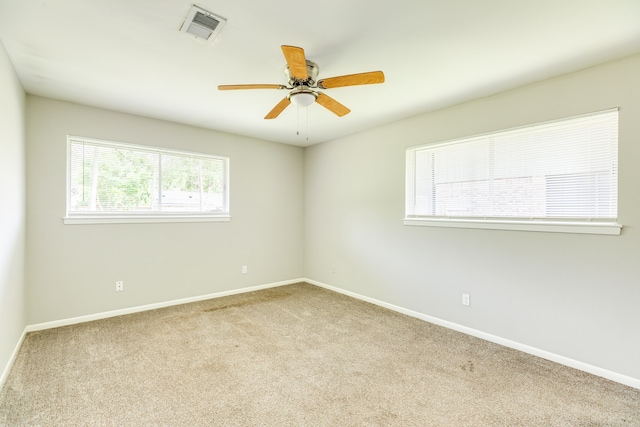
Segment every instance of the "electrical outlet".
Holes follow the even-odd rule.
[[[462,294],[462,304],[465,306],[470,306],[470,295],[468,294]]]
[[[124,287],[123,281],[116,281],[115,290],[118,292],[123,291]]]
[[[248,273],[248,269],[247,266],[242,266],[242,274],[246,274]]]
[[[334,274],[336,273],[336,269],[335,265],[332,265],[331,268],[331,273],[335,273]]]

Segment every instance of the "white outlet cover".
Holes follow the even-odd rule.
[[[462,304],[466,306],[470,306],[470,295],[468,294],[462,294]]]

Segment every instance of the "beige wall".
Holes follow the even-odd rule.
[[[27,218],[28,325],[56,320],[300,278],[303,273],[303,149],[166,122],[33,96],[27,96]],[[230,202],[232,218],[230,222],[196,223],[64,225],[65,201],[66,134],[230,156]],[[116,280],[124,280],[125,292],[114,292]],[[248,274],[241,274],[242,265],[248,265]]]
[[[305,273],[308,278],[349,291],[630,377],[640,379],[640,341],[638,337],[640,322],[640,73],[640,55],[388,125],[306,149],[305,160]],[[405,153],[408,146],[488,132],[605,109],[620,107],[619,221],[625,226],[620,236],[608,236],[468,229],[456,229],[403,226]],[[461,293],[471,295],[471,307],[461,306]]]
[[[19,341],[25,325],[24,304],[25,285],[24,281],[25,223],[25,140],[24,134],[25,120],[25,95],[3,46],[0,42],[0,375],[1,375]]]
[[[304,277],[621,374],[640,379],[640,348],[636,332],[640,321],[640,192],[636,189],[640,179],[640,56],[633,57],[396,123],[306,149],[272,143],[33,96],[27,96],[27,242],[27,325]],[[608,236],[402,226],[404,195],[404,149],[409,146],[512,127],[620,106],[620,185],[619,220],[625,227],[620,236]],[[65,208],[65,135],[70,134],[225,155],[231,157],[231,221],[227,223],[165,224],[62,225]],[[23,308],[24,192],[23,94],[4,52],[0,50],[1,121],[0,193],[3,239],[0,245],[0,323],[10,325],[0,341],[0,367],[9,356],[25,324]],[[460,304],[460,293],[471,293],[471,308]],[[125,281],[125,292],[115,293],[114,281]],[[249,274],[241,275],[241,265],[249,265]],[[5,201],[19,207],[7,211]]]

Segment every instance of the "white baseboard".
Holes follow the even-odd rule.
[[[624,375],[553,353],[451,322],[358,294],[307,278],[296,279],[214,293],[198,296],[133,307],[60,320],[30,325],[26,327],[15,348],[13,353],[0,378],[0,388],[4,385],[27,332],[37,331],[113,317],[193,302],[250,292],[297,283],[304,282],[336,292],[441,326],[539,357],[611,380],[640,390],[640,379]]]
[[[76,324],[113,317],[157,309],[177,305],[195,302],[227,296],[255,291],[297,283],[305,281],[305,279],[293,279],[284,281],[249,287],[236,289],[203,295],[144,305],[87,315],[36,324],[28,325],[25,330],[27,332],[37,331]]]
[[[529,354],[576,369],[614,381],[633,388],[640,389],[640,379],[624,375],[553,353],[471,328],[411,310],[345,290],[310,279],[304,279],[305,282],[370,303],[413,317],[469,335]]]
[[[236,294],[246,293],[271,288],[302,282],[306,281],[302,278],[243,288],[174,300],[121,309],[88,315],[29,325],[26,326],[17,344],[0,377],[0,389],[3,387],[6,381],[27,333],[37,331],[87,322],[113,317],[161,308],[228,296]]]
[[[16,359],[25,337],[27,332],[26,327],[18,341],[11,356],[6,365],[0,377],[0,390],[3,387],[7,379]]]

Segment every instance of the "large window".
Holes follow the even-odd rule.
[[[225,157],[171,150],[68,136],[67,183],[67,223],[84,222],[119,222],[125,219],[129,222],[204,220],[229,220],[228,195],[228,178],[229,160]]]
[[[621,227],[617,224],[618,110],[601,112],[545,123],[450,141],[407,148],[406,154],[406,225],[464,226],[492,228],[619,234]]]

